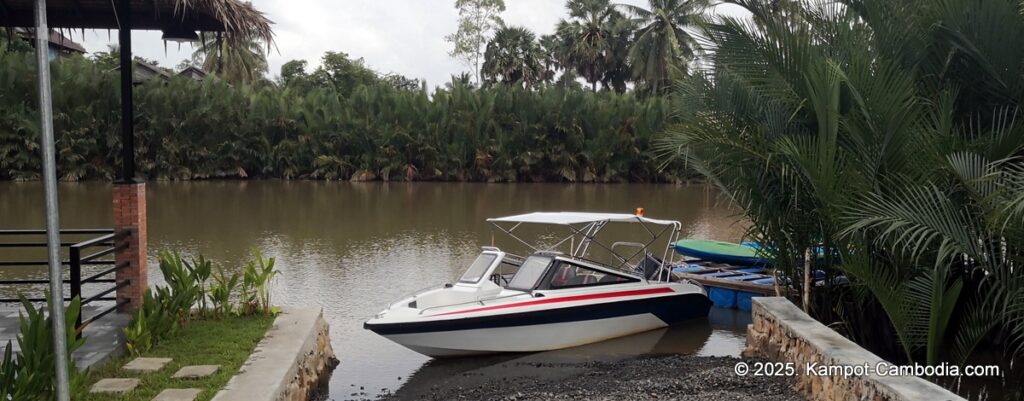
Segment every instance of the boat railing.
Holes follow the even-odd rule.
[[[573,260],[585,262],[603,267],[619,272],[632,275],[638,275],[638,273],[635,269],[635,265],[631,265],[627,263],[618,267],[609,265],[605,263],[582,257],[577,256],[565,255],[561,255],[564,257]],[[621,267],[622,266],[627,266],[630,268],[625,268]]]
[[[443,308],[454,307],[473,304],[478,304],[482,306],[486,306],[485,301],[493,301],[516,297],[519,297],[525,294],[529,294],[527,292],[523,292],[523,293],[507,295],[498,297],[483,299],[478,299],[473,301],[469,301],[451,304],[443,305],[438,305],[425,308],[421,309],[419,313],[421,315],[425,312],[429,310]]]

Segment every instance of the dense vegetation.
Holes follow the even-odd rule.
[[[179,78],[146,82],[135,87],[137,161],[142,179],[183,179],[263,177],[341,179],[499,181],[665,182],[686,178],[685,165],[664,163],[651,155],[652,140],[672,121],[670,100],[658,97],[668,92],[671,80],[682,77],[697,48],[691,29],[702,23],[706,0],[652,0],[647,7],[617,6],[606,0],[571,0],[566,3],[568,17],[554,26],[552,34],[538,35],[524,28],[505,25],[499,14],[504,8],[503,0],[458,0],[459,30],[446,38],[454,44],[453,55],[473,66],[477,81],[470,82],[470,74],[455,76],[447,86],[429,92],[421,81],[396,74],[379,74],[342,52],[327,52],[317,70],[307,73],[305,60],[285,62],[275,83],[265,79],[267,44],[255,39],[206,34],[192,57],[177,67],[201,66],[214,77],[201,83]],[[117,66],[117,48],[85,58],[72,57],[52,63],[54,104],[59,174],[63,180],[113,179],[120,155]],[[34,68],[28,47],[16,40],[0,45],[0,179],[36,179],[40,173]],[[579,79],[590,84],[592,93],[583,92]]]
[[[752,223],[751,236],[771,245],[776,259],[800,289],[800,267],[810,264],[826,270],[829,276],[846,275],[853,285],[814,287],[809,307],[814,314],[868,347],[899,361],[964,363],[981,348],[1005,350],[1007,355],[1020,356],[1024,342],[1024,276],[1018,271],[1024,262],[1024,125],[1019,111],[1024,95],[1024,42],[1006,39],[1024,36],[1024,17],[1018,0],[868,0],[763,2],[739,0],[753,15],[747,20],[728,18],[706,26],[711,70],[680,82],[681,121],[661,144],[668,154],[688,161],[737,204]]]
[[[189,179],[223,177],[265,177],[339,179],[378,177],[387,180],[557,181],[667,181],[683,175],[678,165],[659,172],[660,163],[650,152],[651,142],[669,121],[669,101],[660,98],[638,99],[629,94],[597,93],[558,88],[532,90],[502,86],[477,90],[457,80],[431,93],[401,76],[379,76],[342,53],[328,53],[318,70],[306,74],[301,62],[287,64],[280,83],[232,84],[214,78],[199,83],[185,78],[142,83],[135,88],[137,160],[140,177],[151,179]],[[103,63],[103,59],[68,58],[51,64],[59,176],[66,180],[111,179],[120,160],[118,74]],[[40,173],[35,78],[31,53],[0,52],[0,179],[36,179]]]

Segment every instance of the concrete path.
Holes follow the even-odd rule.
[[[84,335],[87,342],[73,354],[77,369],[84,370],[113,356],[124,355],[124,346],[123,329],[129,322],[132,316],[115,312],[104,316],[86,328]],[[20,304],[0,304],[0,352],[4,351],[9,340],[11,342],[15,352],[19,352],[16,336],[20,332],[19,313],[22,309]],[[85,317],[93,316],[110,305],[104,303],[97,305],[88,305],[83,308]]]

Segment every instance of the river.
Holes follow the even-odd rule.
[[[578,349],[529,355],[439,361],[424,357],[362,329],[362,322],[394,300],[423,287],[451,281],[460,275],[482,246],[491,244],[493,232],[485,218],[534,211],[581,211],[630,212],[642,206],[650,217],[682,221],[684,237],[738,241],[745,230],[734,211],[716,202],[714,193],[706,187],[644,184],[604,184],[348,183],[349,182],[259,181],[154,182],[147,185],[151,282],[159,282],[155,256],[160,250],[177,250],[187,255],[201,254],[229,267],[241,267],[256,248],[273,257],[282,273],[274,284],[274,302],[281,305],[314,305],[322,307],[330,328],[334,348],[341,362],[330,382],[330,398],[337,400],[371,397],[383,391],[413,392],[435,378],[472,370],[479,370],[514,357],[543,362],[568,358],[615,358],[649,352],[693,353],[703,355],[738,355],[750,315],[730,310],[713,309],[710,319]],[[110,183],[61,183],[59,189],[62,228],[103,228],[112,225]],[[0,229],[44,227],[41,184],[2,182],[0,186]],[[0,277],[45,277],[45,269],[0,270]],[[497,238],[496,245],[509,244]]]

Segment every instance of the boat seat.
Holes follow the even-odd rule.
[[[598,280],[598,283],[609,283],[622,281],[622,279],[621,278],[611,274],[606,274]]]
[[[589,274],[582,274],[573,277],[567,281],[566,285],[569,286],[583,285],[590,284],[598,282],[597,276]]]
[[[552,286],[562,286],[569,285],[569,282],[576,277],[577,277],[576,270],[572,265],[566,264],[563,263],[558,269],[555,273],[550,282]]]

